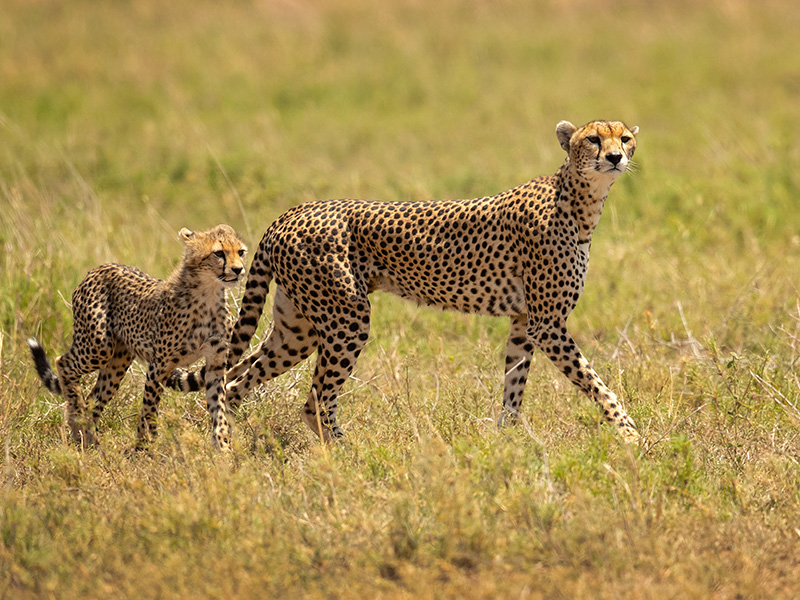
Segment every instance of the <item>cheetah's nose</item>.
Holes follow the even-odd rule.
[[[242,267],[232,267],[231,269],[234,274],[238,276],[239,275],[242,273],[243,269]]]
[[[620,162],[622,158],[622,154],[617,152],[612,152],[614,153],[609,153],[606,155],[606,159],[614,165],[618,165]]]

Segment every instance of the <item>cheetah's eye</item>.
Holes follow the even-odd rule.
[[[225,257],[225,252],[222,250],[217,250],[219,251],[215,251],[214,254],[215,256],[221,259]]]
[[[620,139],[623,144],[626,144],[630,142],[632,138],[629,136],[622,136]]]
[[[245,250],[242,249],[238,251],[238,255],[241,257],[243,257],[245,254]]]
[[[588,136],[586,139],[591,143],[596,145],[600,145],[600,140],[599,136]]]

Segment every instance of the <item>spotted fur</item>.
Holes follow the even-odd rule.
[[[44,350],[34,338],[28,341],[40,379],[51,392],[65,395],[66,416],[74,441],[88,445],[96,444],[97,425],[103,409],[115,392],[134,357],[148,363],[142,410],[138,423],[137,446],[141,447],[156,434],[156,417],[163,384],[177,366],[188,366],[204,356],[206,399],[212,422],[212,440],[217,447],[227,448],[230,438],[224,395],[227,353],[232,324],[224,290],[237,284],[244,269],[245,245],[233,229],[225,224],[197,234],[185,228],[178,233],[184,244],[184,258],[167,280],[159,280],[131,266],[107,263],[90,271],[72,295],[74,332],[71,349],[56,360],[57,374],[51,367]],[[87,408],[79,392],[80,377],[95,371],[100,371],[92,393],[92,417],[90,422],[85,415]]]
[[[278,376],[317,350],[318,355],[311,389],[302,414],[307,424],[324,439],[343,435],[337,421],[338,396],[368,338],[370,322],[369,294],[379,288],[420,304],[458,311],[510,317],[510,331],[506,350],[504,396],[501,422],[518,417],[533,352],[538,347],[572,383],[596,402],[607,422],[613,425],[626,441],[635,442],[640,436],[622,404],[587,362],[567,330],[566,321],[582,293],[592,237],[612,183],[625,172],[635,151],[638,128],[614,121],[593,121],[580,128],[562,120],[555,131],[567,157],[554,176],[542,176],[496,196],[454,201],[385,203],[355,200],[334,200],[303,204],[286,212],[266,230],[253,259],[239,317],[232,336],[231,357],[234,362],[242,357],[261,317],[271,279],[276,281],[273,330],[258,348],[228,373],[227,398],[234,408],[252,387]],[[170,384],[185,391],[197,386],[203,374],[180,374]]]

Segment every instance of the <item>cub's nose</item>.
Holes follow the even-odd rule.
[[[234,274],[238,276],[242,273],[243,269],[242,267],[232,267],[231,270]]]
[[[614,153],[609,153],[606,155],[606,159],[614,165],[618,165],[622,158],[622,154],[617,152],[612,152]]]

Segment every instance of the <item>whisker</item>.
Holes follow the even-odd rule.
[[[579,173],[583,175],[588,174],[593,174],[599,172],[596,166],[589,166],[579,169]]]

